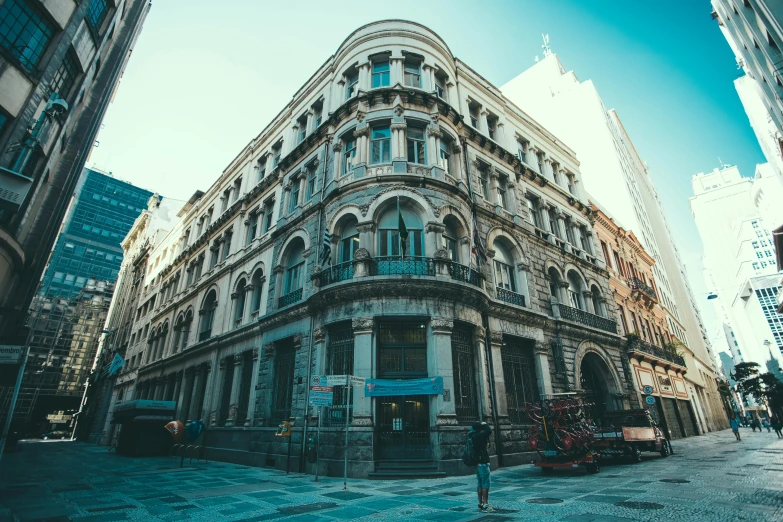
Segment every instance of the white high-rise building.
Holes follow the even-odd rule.
[[[754,179],[743,178],[737,167],[729,166],[693,176],[692,183],[694,195],[689,202],[704,246],[704,260],[707,283],[718,298],[713,300],[718,317],[724,324],[727,344],[735,362],[757,362],[763,367],[772,353],[783,362],[783,316],[775,311],[775,299],[780,287],[771,227],[758,208],[754,195],[767,165],[759,165]]]
[[[545,126],[577,153],[586,190],[602,205],[637,235],[646,250],[655,258],[654,281],[662,304],[666,312],[669,329],[685,346],[684,353],[689,370],[686,376],[690,393],[694,396],[697,413],[703,431],[723,428],[725,417],[715,385],[716,363],[707,339],[676,247],[673,242],[654,187],[644,164],[639,157],[616,112],[606,108],[592,80],[580,81],[572,71],[567,71],[555,54],[547,51],[544,58],[501,88],[507,97]],[[518,149],[528,157],[526,143],[520,141]]]

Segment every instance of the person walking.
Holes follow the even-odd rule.
[[[771,432],[771,428],[769,420],[770,419],[764,418],[762,422],[762,426],[767,429],[768,432]]]
[[[777,417],[772,420],[771,426],[775,431],[778,438],[783,438],[783,433],[780,432],[783,428],[780,417]]]
[[[757,428],[761,434],[762,431],[762,428],[761,423],[758,419],[754,419],[754,428]],[[755,429],[754,430],[755,432]]]
[[[730,423],[731,429],[736,438],[737,441],[741,441],[741,438],[739,432],[739,428],[740,424],[738,420],[735,418],[731,418]]]
[[[495,510],[488,503],[488,497],[490,486],[490,463],[487,448],[488,441],[492,431],[487,422],[474,422],[471,428],[469,437],[472,442],[476,465],[478,505],[479,510],[483,512],[490,512]]]

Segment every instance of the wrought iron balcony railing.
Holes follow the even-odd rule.
[[[564,319],[576,322],[612,333],[617,333],[617,322],[585,311],[580,309],[567,306],[562,304],[558,304],[560,316]]]
[[[628,342],[627,347],[628,351],[638,351],[657,358],[658,359],[667,361],[685,367],[686,365],[684,358],[670,351],[654,345],[640,339],[635,339]]]
[[[279,298],[279,308],[287,306],[297,302],[301,300],[303,295],[303,289],[299,288],[301,289],[296,290],[285,295]]]
[[[319,274],[321,287],[331,284],[353,278],[354,272],[353,262],[351,261],[350,261],[327,267]]]
[[[386,275],[427,276],[435,276],[435,266],[434,259],[425,257],[410,257],[402,258],[398,256],[373,257],[370,264],[370,275]]]
[[[628,283],[632,290],[639,291],[651,299],[657,302],[658,300],[655,290],[643,281],[635,277],[628,278]]]
[[[497,297],[501,300],[508,303],[524,307],[525,305],[525,296],[501,287],[496,287]]]
[[[449,272],[452,279],[468,283],[480,287],[481,285],[481,276],[479,272],[469,267],[453,261],[449,265]]]

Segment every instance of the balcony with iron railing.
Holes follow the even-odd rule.
[[[321,287],[342,281],[352,279],[354,275],[354,269],[352,260],[347,262],[341,263],[324,268],[318,275]]]
[[[496,293],[498,299],[507,303],[519,306],[525,307],[525,296],[504,288],[500,287],[496,287]]]
[[[482,275],[475,269],[447,259],[418,256],[403,257],[399,256],[385,256],[373,258],[368,257],[342,263],[324,268],[312,277],[317,278],[319,286],[323,287],[365,275],[372,276],[427,276],[431,277],[448,275],[451,279],[482,288]],[[356,263],[360,264],[360,268],[356,268]]]
[[[630,339],[627,344],[627,350],[630,355],[645,358],[653,358],[660,362],[666,362],[686,368],[685,358],[672,351],[649,343],[640,339]]]
[[[464,282],[476,286],[481,287],[481,283],[482,277],[480,273],[472,268],[461,264],[454,261],[450,261],[448,266],[450,275],[452,279]]]
[[[399,256],[383,256],[370,259],[370,275],[375,276],[379,275],[392,276],[436,276],[435,263],[433,258],[413,256],[404,258]]]
[[[617,334],[617,325],[616,321],[576,308],[557,303],[553,303],[553,311],[556,306],[559,313],[559,318],[579,323],[584,325],[602,330],[613,334]],[[556,311],[556,316],[558,315]]]
[[[653,288],[640,279],[635,277],[631,277],[628,279],[628,283],[633,292],[637,292],[648,299],[654,302],[658,302],[657,294]]]
[[[303,295],[303,289],[301,288],[280,297],[278,303],[278,307],[281,308],[288,306],[297,302],[301,300]]]

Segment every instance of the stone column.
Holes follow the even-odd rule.
[[[375,245],[374,236],[375,224],[371,222],[358,223],[356,228],[359,233],[359,247],[366,249],[371,256],[375,251]]]
[[[442,237],[445,230],[445,225],[438,222],[427,222],[425,229],[427,233],[425,239],[425,252],[435,252],[442,247]]]
[[[439,160],[439,142],[442,134],[436,123],[434,127],[428,126],[426,131],[427,141],[427,155],[426,160],[428,165],[438,166]]]
[[[251,319],[252,307],[252,300],[254,285],[252,284],[247,284],[243,289],[239,289],[239,291],[244,291],[245,295],[244,300],[244,307],[242,319],[242,324],[246,323]]]
[[[547,345],[543,342],[536,340],[534,350],[535,357],[534,359],[537,376],[538,390],[541,395],[553,393],[548,355]]]
[[[391,152],[392,160],[407,161],[405,141],[405,132],[408,126],[404,123],[395,123],[391,125]]]
[[[435,88],[434,73],[434,68],[431,66],[423,63],[422,68],[422,77],[421,86],[423,90],[430,92],[434,92]]]
[[[370,128],[366,126],[365,127],[356,129],[353,133],[353,135],[356,140],[356,159],[355,166],[364,165],[368,164],[368,156],[369,152],[368,147],[368,137]]]
[[[192,402],[192,397],[194,385],[194,367],[189,367],[183,371],[183,376],[184,382],[180,392],[178,406],[178,413],[182,421],[185,422],[189,420],[192,420],[190,416],[190,409]]]
[[[583,291],[582,293],[585,309],[588,313],[596,314],[596,310],[594,308],[592,299],[593,295],[591,291]]]
[[[554,176],[553,172],[552,161],[549,157],[545,157],[544,162],[542,175],[543,174],[549,181],[554,182]]]
[[[373,378],[372,357],[373,349],[374,317],[368,317],[351,319],[354,336],[354,376],[369,378]],[[353,426],[373,426],[372,399],[365,396],[364,388],[355,387],[354,395]]]
[[[370,89],[371,83],[370,68],[371,66],[369,62],[363,64],[358,67],[358,88],[365,91]]]
[[[481,326],[474,326],[474,336],[473,341],[476,348],[478,365],[477,369],[479,376],[478,382],[480,391],[479,404],[479,416],[491,423],[491,407],[490,375],[485,345],[485,329]]]
[[[342,169],[343,159],[342,153],[343,147],[343,143],[341,139],[336,139],[332,147],[333,151],[333,165],[334,179],[338,179],[345,174]],[[328,170],[328,164],[325,168]]]
[[[397,84],[403,84],[403,66],[404,58],[390,57],[389,61],[390,65],[390,86],[394,86]]]
[[[451,338],[453,327],[453,321],[439,318],[431,318],[433,342],[427,358],[429,376],[441,376],[443,380],[444,390],[450,390],[450,400],[444,402],[444,395],[434,396],[431,403],[436,417],[436,425],[457,425],[454,397],[454,388],[453,365],[451,347]]]
[[[559,284],[560,289],[559,291],[560,295],[558,297],[558,301],[566,306],[572,306],[568,292],[569,284],[567,281],[561,281]]]
[[[229,410],[225,426],[233,426],[237,425],[238,406],[240,401],[241,383],[243,371],[243,365],[244,359],[243,354],[236,354],[231,358],[230,362],[233,362],[233,370],[229,404]],[[244,424],[244,419],[240,419],[239,425]]]
[[[252,367],[250,387],[248,391],[249,394],[247,416],[243,423],[245,427],[255,426],[256,391],[258,386],[258,378],[259,370],[258,366],[259,350],[258,348],[252,348],[252,359],[251,363]]]
[[[449,271],[451,261],[447,249],[440,248],[435,251],[434,258],[435,271],[436,277],[449,278],[451,277],[450,270]]]
[[[489,113],[485,110],[481,110],[479,117],[479,130],[480,132],[488,134],[488,124],[487,117]]]
[[[183,389],[182,383],[183,375],[182,371],[180,371],[175,374],[174,379],[174,387],[173,400],[177,402],[176,409],[175,413],[178,412],[181,399],[181,393]]]
[[[500,121],[497,122],[496,137],[495,141],[501,145],[502,147],[506,147],[505,136],[505,130],[504,123]]]
[[[502,332],[491,332],[490,337],[492,362],[494,373],[493,377],[495,384],[495,393],[496,397],[499,422],[501,424],[506,424],[508,416],[508,406],[506,398],[506,392],[502,361],[501,351],[503,340],[503,336]]]
[[[452,155],[450,168],[452,170],[448,173],[459,182],[464,184],[468,178],[467,174],[464,170],[464,162],[462,157],[463,149],[456,140],[452,145],[451,151]],[[464,187],[466,191],[468,188]]]
[[[499,172],[494,168],[489,168],[489,190],[490,204],[497,209],[500,206],[498,200],[498,194],[500,182],[499,181]]]
[[[327,328],[323,327],[318,327],[313,330],[313,368],[311,369],[312,375],[325,375],[327,370],[326,365],[326,340]]]

